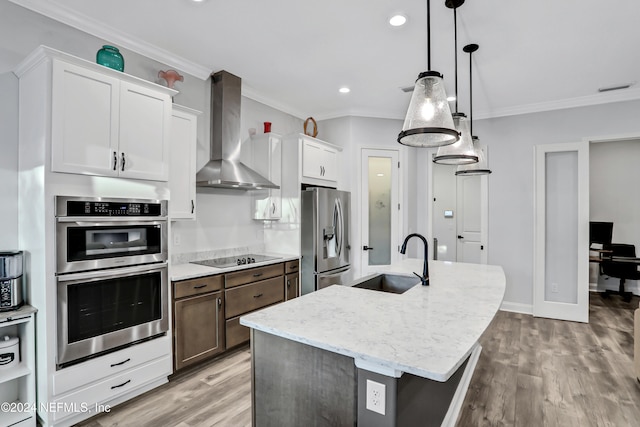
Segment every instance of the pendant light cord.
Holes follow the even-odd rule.
[[[431,60],[430,43],[431,39],[430,34],[430,0],[427,0],[427,70],[431,70]]]
[[[470,108],[470,133],[473,137],[473,99],[472,78],[472,56],[473,52],[471,50],[469,53],[469,65],[470,73],[469,71],[470,80],[469,78]]]
[[[455,112],[458,113],[458,69],[457,46],[457,12],[456,14],[457,8],[455,7],[453,8],[454,18],[454,52],[455,52],[454,56],[455,78]]]

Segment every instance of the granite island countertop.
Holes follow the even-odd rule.
[[[225,273],[263,266],[299,259],[299,255],[260,252],[259,254],[275,257],[275,259],[265,261],[227,267],[222,268],[206,266],[189,262],[190,263],[171,264],[169,268],[170,281],[177,281]]]
[[[505,293],[505,275],[500,266],[429,261],[430,286],[422,286],[416,276],[416,285],[403,294],[395,294],[335,285],[241,317],[240,323],[260,331],[354,358],[356,365],[388,375],[399,376],[404,372],[442,382],[447,380],[470,354],[499,309]],[[378,271],[409,275],[422,271],[422,260],[406,259],[398,263]]]

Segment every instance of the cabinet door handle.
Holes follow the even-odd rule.
[[[253,296],[254,298],[258,298],[264,295],[261,293]]]
[[[125,159],[125,154],[126,153],[122,152],[122,162],[121,171],[124,171],[125,169],[125,164],[126,160]]]
[[[193,198],[191,201],[191,212],[193,215],[195,207]]]
[[[298,267],[296,265],[292,265],[288,268],[292,269],[296,269]]]
[[[222,298],[217,298],[217,303],[218,307],[221,307],[222,302],[221,299]]]
[[[274,201],[272,204],[272,214],[275,214],[276,208]]]
[[[127,380],[127,381],[119,385],[113,386],[111,388],[112,390],[118,388],[122,387],[131,382],[131,380]]]
[[[263,275],[263,273],[257,273],[253,274],[253,277],[259,277]]]
[[[287,287],[290,288],[291,284],[291,282],[289,278],[287,281]]]
[[[128,358],[127,359],[121,362],[112,364],[109,366],[112,367],[119,366],[124,364],[130,361],[132,359]]]
[[[203,288],[207,286],[208,285],[204,284],[202,285],[194,286],[193,289],[199,289]]]
[[[116,171],[117,169],[117,154],[114,150],[113,155],[113,170]]]

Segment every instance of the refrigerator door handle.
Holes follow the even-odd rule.
[[[342,211],[342,207],[340,199],[336,197],[335,204],[334,219],[336,230],[336,239],[337,255],[340,259],[342,253],[344,236],[343,235],[343,220],[344,222]]]

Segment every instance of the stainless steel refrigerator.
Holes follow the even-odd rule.
[[[350,221],[350,192],[318,187],[302,191],[301,206],[302,215],[301,220],[301,247],[302,257],[301,280],[301,293],[306,294],[334,284],[347,284],[353,279],[350,263],[349,225]]]

